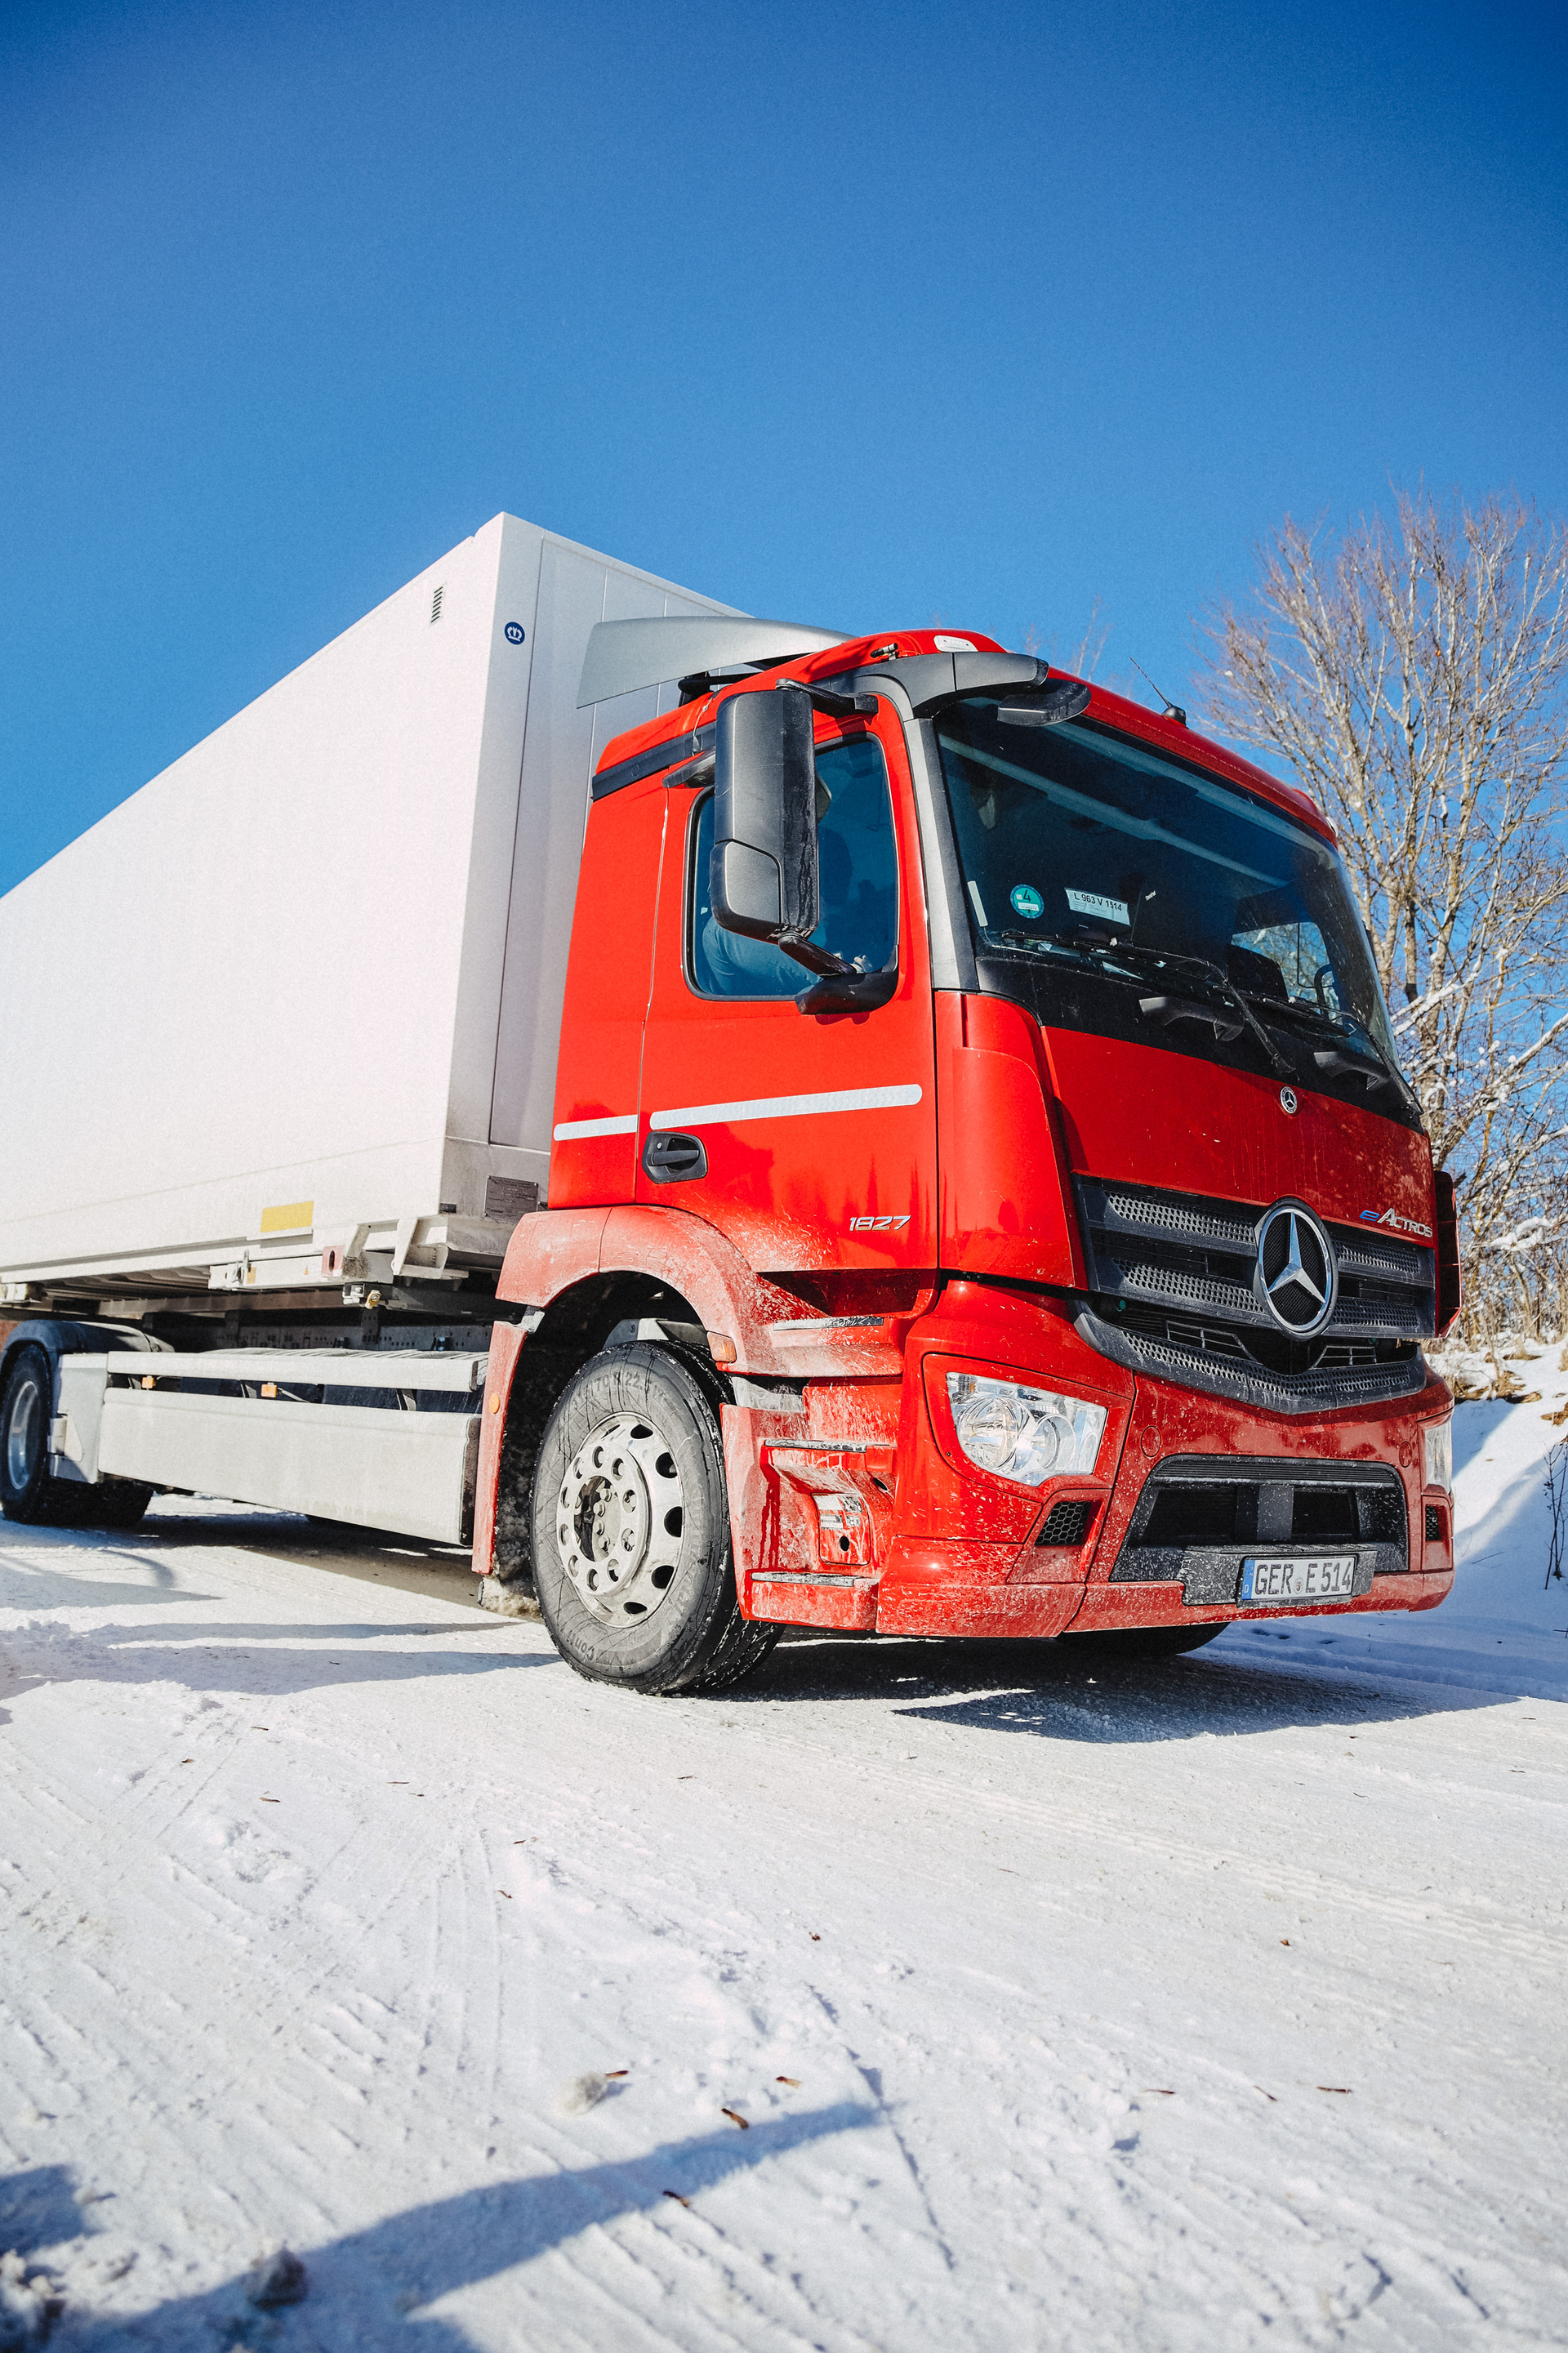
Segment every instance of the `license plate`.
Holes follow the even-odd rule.
[[[1355,1586],[1356,1555],[1279,1557],[1258,1556],[1244,1558],[1239,1600],[1256,1605],[1282,1606],[1352,1596]]]

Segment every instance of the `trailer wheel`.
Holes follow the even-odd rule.
[[[532,1508],[534,1578],[542,1618],[563,1658],[584,1677],[650,1693],[722,1688],[751,1670],[771,1646],[772,1628],[749,1626],[740,1618],[731,1550],[727,1495],[716,1404],[697,1370],[655,1345],[638,1344],[602,1354],[582,1367],[568,1383],[546,1424],[536,1461]]]
[[[113,1480],[92,1484],[55,1479],[48,1469],[48,1428],[53,1410],[54,1381],[47,1353],[39,1346],[28,1345],[17,1350],[0,1400],[0,1508],[9,1519],[28,1524],[119,1529],[135,1525],[143,1515],[153,1491],[135,1482]]]

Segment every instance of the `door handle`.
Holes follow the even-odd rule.
[[[705,1149],[700,1138],[685,1133],[650,1133],[642,1154],[643,1169],[654,1183],[665,1184],[697,1179],[709,1174]]]

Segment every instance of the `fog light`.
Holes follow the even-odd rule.
[[[1085,1400],[983,1377],[951,1372],[945,1377],[956,1436],[965,1456],[988,1472],[1035,1488],[1050,1476],[1092,1472],[1106,1421],[1106,1409]]]
[[[1439,1423],[1425,1425],[1423,1432],[1425,1461],[1425,1483],[1452,1493],[1452,1424],[1451,1417]]]

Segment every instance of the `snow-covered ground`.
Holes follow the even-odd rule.
[[[574,1680],[535,1626],[479,1611],[460,1558],[402,1541],[319,1546],[299,1521],[169,1504],[130,1539],[1,1527],[0,2244],[26,2259],[0,2278],[0,2344],[26,2342],[28,2275],[48,2274],[64,2298],[55,2348],[593,2348],[938,2349],[1537,2346],[1568,2339],[1563,1994],[1568,1584],[1547,1589],[1540,1467],[1568,1389],[1555,1351],[1521,1368],[1540,1401],[1462,1407],[1456,1424],[1463,1565],[1451,1603],[1427,1617],[1266,1623],[1169,1665],[1110,1672],[1055,1647],[792,1640],[752,1684],[718,1702],[630,1699]],[[283,2242],[305,2258],[306,2299],[268,2311],[247,2300],[248,2266]],[[585,2071],[618,2071],[596,2105],[567,2113],[560,2087]]]

